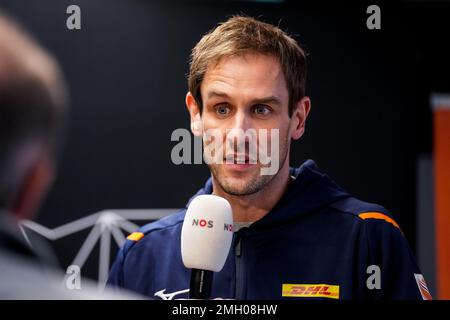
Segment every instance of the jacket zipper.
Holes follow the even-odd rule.
[[[244,269],[242,243],[242,237],[240,237],[235,247],[235,266],[236,270],[235,285],[235,299],[244,299],[243,294],[244,285],[245,281],[244,276]]]

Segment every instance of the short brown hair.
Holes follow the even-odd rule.
[[[250,53],[259,53],[273,56],[277,58],[282,69],[287,85],[289,96],[289,116],[291,116],[294,106],[305,94],[306,70],[306,56],[305,52],[294,39],[279,28],[275,26],[255,19],[247,16],[237,15],[230,18],[226,21],[221,23],[214,29],[204,35],[192,50],[190,61],[190,69],[188,77],[188,82],[189,90],[202,110],[202,100],[200,88],[202,82],[208,66],[219,61],[222,57]]]

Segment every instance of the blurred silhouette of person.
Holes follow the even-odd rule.
[[[100,293],[90,284],[83,280],[81,284],[83,290],[70,290],[65,286],[64,275],[48,263],[51,251],[40,245],[30,247],[20,232],[18,225],[19,220],[33,218],[53,181],[55,176],[57,155],[60,147],[67,107],[67,96],[64,80],[56,60],[38,44],[14,21],[0,12],[0,299],[85,299],[134,298],[134,296],[124,296],[114,293]]]

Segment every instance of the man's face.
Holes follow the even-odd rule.
[[[279,172],[278,168],[283,166],[289,154],[290,138],[290,118],[288,112],[288,92],[284,76],[278,61],[275,57],[258,54],[248,54],[243,56],[234,56],[221,59],[218,64],[209,67],[201,84],[201,93],[203,101],[203,109],[201,119],[204,132],[210,129],[218,129],[222,134],[224,147],[226,145],[227,133],[231,130],[243,130],[254,129],[256,133],[256,142],[259,149],[261,141],[259,131],[263,129],[267,130],[267,139],[269,154],[273,143],[275,144],[279,159],[275,174],[269,175],[261,175],[261,168],[268,166],[262,164],[259,158],[255,158],[255,154],[250,154],[251,161],[249,161],[249,150],[248,141],[245,147],[245,156],[247,160],[245,164],[236,164],[238,154],[243,156],[235,143],[234,148],[223,148],[223,163],[212,163],[208,164],[215,180],[226,193],[240,196],[253,194],[264,188]],[[272,129],[278,129],[279,137],[278,141],[271,141],[271,135]],[[230,157],[235,160],[233,164],[229,164]]]

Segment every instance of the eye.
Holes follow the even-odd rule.
[[[218,105],[215,109],[217,115],[222,116],[222,117],[228,115],[230,112],[230,108],[226,105]]]
[[[265,105],[258,105],[254,107],[254,110],[253,110],[256,115],[264,117],[268,116],[271,112],[271,108]]]

